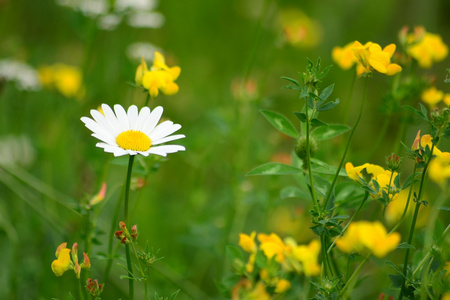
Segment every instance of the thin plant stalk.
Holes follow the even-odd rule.
[[[352,68],[353,72],[354,70],[351,83],[348,96],[348,102],[347,100],[344,109],[344,124],[346,124],[348,120],[350,109],[350,105],[352,101],[355,84],[357,76],[356,71]]]
[[[79,285],[79,295],[81,300],[84,300],[85,298],[85,294],[84,296],[85,291],[84,284],[83,286],[83,281],[80,279],[78,279]]]
[[[368,198],[369,196],[369,194],[366,190],[365,195],[360,205],[357,210],[353,215],[349,221],[338,236],[336,237],[332,243],[328,248],[327,253],[330,253],[333,248],[335,244],[337,239],[341,236],[342,236],[354,219],[358,214],[362,208],[364,204]]]
[[[413,237],[415,226],[417,219],[418,214],[421,203],[421,199],[426,172],[428,168],[430,162],[432,158],[430,157],[427,162],[425,166],[423,171],[418,194],[418,198],[416,200],[416,205],[409,233],[408,242],[411,245]],[[406,251],[404,263],[403,274],[402,284],[401,287],[399,297],[398,299],[401,300],[405,291],[405,286],[407,274],[408,260],[409,258],[410,248],[407,248]],[[433,153],[434,147],[434,143],[431,149],[431,153]]]
[[[409,191],[405,208],[401,217],[399,221],[398,222],[389,233],[389,234],[395,231],[403,222],[407,213],[411,197],[412,193],[412,185],[414,181],[417,167],[417,163],[414,164],[414,165],[412,182],[409,188]]]
[[[335,174],[331,185],[328,191],[325,199],[324,208],[328,207],[327,206],[338,177],[341,169],[345,160],[346,155],[348,151],[353,135],[361,119],[366,97],[367,91],[368,79],[366,78],[364,86],[363,96],[358,117],[350,133],[349,139],[348,139],[345,150]]]
[[[346,283],[340,292],[337,298],[337,299],[341,299],[341,298],[352,283],[355,279],[359,273],[362,269],[362,268],[370,257],[371,255],[371,253],[370,253],[366,255],[363,260],[358,267],[351,276]]]
[[[306,124],[307,128],[306,129],[306,145],[307,149],[306,150],[307,159],[307,163],[309,178],[310,182],[311,194],[316,211],[320,211],[319,210],[320,207],[316,196],[314,184],[313,175],[311,167],[311,163],[310,144],[310,125],[311,127],[310,120],[308,114],[308,103],[305,104]]]
[[[129,161],[125,188],[124,209],[124,223],[127,224],[129,215],[128,217],[129,196],[131,179],[132,169],[135,155],[130,155],[129,157]],[[129,299],[134,300],[134,282],[131,257],[130,249],[130,245],[127,243],[125,246],[127,264],[127,268],[129,273]]]

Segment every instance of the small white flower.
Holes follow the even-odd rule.
[[[140,154],[146,156],[150,154],[154,154],[166,157],[167,154],[185,150],[185,146],[175,145],[161,145],[161,144],[186,137],[182,134],[170,135],[180,129],[181,125],[168,121],[163,122],[157,125],[163,113],[163,109],[160,105],[151,111],[148,107],[144,107],[138,112],[137,106],[133,105],[129,107],[127,113],[121,105],[114,105],[114,112],[107,104],[102,104],[103,113],[97,110],[91,110],[90,112],[93,118],[83,117],[81,119],[85,126],[93,132],[92,136],[103,142],[96,143],[96,147],[103,148],[105,152],[112,153],[116,156]]]

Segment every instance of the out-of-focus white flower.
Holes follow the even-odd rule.
[[[98,20],[98,27],[103,30],[107,30],[110,31],[116,29],[119,24],[120,24],[122,20],[122,16],[114,14],[107,14],[109,15],[100,16]]]
[[[164,17],[162,14],[155,12],[136,12],[138,13],[131,14],[128,19],[128,24],[133,27],[142,28],[157,28],[161,27],[164,23]]]
[[[89,17],[95,17],[107,13],[109,9],[109,4],[107,0],[57,0],[58,5],[69,7],[77,11],[81,11],[85,15]]]
[[[137,42],[128,46],[127,50],[126,51],[128,57],[132,60],[140,61],[142,57],[143,57],[145,61],[153,61],[154,57],[154,53],[155,51],[162,52],[160,48],[150,43],[142,42]]]
[[[19,89],[24,90],[36,90],[40,89],[41,85],[40,85],[38,72],[35,69],[24,63],[19,61],[9,59],[5,59],[0,61],[0,79],[4,79],[8,81],[14,81]]]
[[[115,4],[115,11],[119,12],[124,11],[128,9],[135,11],[148,11],[152,10],[157,7],[158,2],[155,0],[117,0]]]
[[[18,165],[26,167],[30,165],[34,162],[35,158],[35,151],[29,138],[23,135],[18,136],[8,135],[0,138],[0,165]]]

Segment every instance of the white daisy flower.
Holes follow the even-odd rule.
[[[182,134],[170,135],[180,129],[181,125],[168,121],[163,122],[157,125],[163,113],[163,109],[160,105],[151,111],[148,107],[143,107],[138,113],[138,108],[134,105],[130,106],[127,112],[121,105],[114,105],[114,112],[107,104],[102,104],[103,113],[94,109],[90,111],[93,118],[83,117],[81,119],[85,126],[93,132],[92,136],[100,140],[95,146],[103,148],[105,152],[112,153],[116,156],[140,154],[147,157],[150,153],[166,157],[167,154],[185,150],[185,147],[180,145],[161,145],[161,144],[186,137]]]

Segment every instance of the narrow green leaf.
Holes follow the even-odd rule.
[[[409,244],[405,242],[402,243],[401,243],[395,248],[398,249],[412,249],[412,250],[416,248],[410,244]]]
[[[421,112],[424,117],[424,119],[428,121],[428,113],[426,108],[425,107],[425,106],[420,103],[419,104],[419,105]]]
[[[450,212],[450,207],[438,207],[438,209],[443,211]]]
[[[268,163],[257,167],[253,169],[245,175],[248,175],[246,176],[255,175],[279,175],[294,174],[303,173],[303,170],[298,168],[287,165],[280,163]]]
[[[315,110],[319,111],[325,111],[330,110],[336,106],[340,103],[339,99],[334,100],[336,101],[331,101],[324,104],[320,106]]]
[[[301,87],[300,83],[296,80],[295,79],[283,76],[281,78],[291,82],[292,83],[296,86],[301,88]]]
[[[298,138],[300,136],[299,135],[295,128],[292,124],[287,118],[280,114],[272,111],[262,110],[261,111],[261,112],[266,119],[277,129],[283,133],[294,138]]]
[[[350,129],[350,127],[343,125],[337,125],[331,124],[329,125],[324,127],[320,127],[316,129],[311,132],[311,137],[317,141],[321,141],[330,139],[342,134],[346,132]]]
[[[327,99],[331,94],[334,88],[334,82],[333,84],[329,86],[322,90],[321,94],[320,94],[319,98],[324,101],[327,100]]]
[[[295,112],[294,113],[301,122],[306,122],[307,118],[306,119],[306,115],[305,113]]]
[[[317,127],[324,126],[328,126],[328,124],[324,122],[319,120],[320,119],[314,118],[311,121],[311,126]]]

